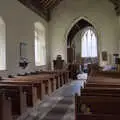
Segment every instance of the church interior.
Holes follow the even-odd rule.
[[[120,94],[120,45],[120,0],[0,0],[0,120],[120,120]]]

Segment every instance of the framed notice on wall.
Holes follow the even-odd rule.
[[[23,59],[27,57],[27,43],[21,42],[20,45],[20,59]]]
[[[107,56],[107,52],[105,51],[103,51],[102,54],[102,59],[103,61],[107,61],[108,60]]]

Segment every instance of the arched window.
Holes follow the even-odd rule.
[[[35,32],[34,30],[35,36],[35,65],[38,66],[45,65],[46,63],[46,51],[45,36],[45,28],[40,22],[36,22],[34,25],[35,29],[34,28]]]
[[[90,57],[95,58],[93,57],[97,57],[98,53],[97,52],[97,38],[94,31],[93,30],[89,28],[90,29],[85,30],[85,31],[82,35],[82,40],[81,38],[82,41],[81,46],[82,44],[81,49],[82,47],[82,52],[81,56],[84,57],[89,58]]]
[[[5,70],[6,68],[6,26],[4,20],[3,21],[2,17],[0,17],[0,70]]]

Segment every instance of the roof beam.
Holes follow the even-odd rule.
[[[47,21],[49,21],[49,12],[48,11],[43,9],[41,6],[37,6],[37,4],[34,4],[36,3],[31,0],[25,0],[27,1],[23,0],[18,0],[19,2],[23,4],[34,12],[38,14],[38,15],[42,17]]]
[[[29,8],[36,13],[42,17],[46,20],[49,21],[50,20],[51,12],[55,6],[56,7],[62,0],[18,0],[19,2],[23,4],[27,7]]]

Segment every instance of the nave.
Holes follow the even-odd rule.
[[[120,67],[120,0],[0,0],[0,120],[77,120],[120,120]],[[80,73],[88,73],[87,81],[83,82]],[[95,67],[90,69],[90,65],[96,65],[99,69]],[[80,87],[84,84],[84,88]],[[79,80],[76,81],[77,77]]]

